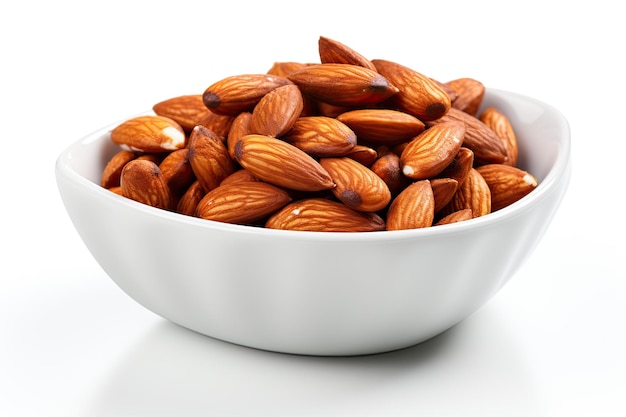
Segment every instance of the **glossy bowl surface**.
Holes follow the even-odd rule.
[[[286,353],[317,355],[357,355],[390,351],[420,343],[452,327],[477,310],[507,282],[530,255],[551,222],[566,191],[571,174],[569,125],[561,113],[550,105],[516,93],[487,89],[482,107],[495,106],[507,115],[515,128],[520,147],[519,166],[536,176],[540,184],[531,194],[503,210],[469,221],[425,229],[388,232],[352,233],[292,232],[218,223],[159,210],[116,195],[98,186],[104,164],[117,149],[109,140],[109,125],[72,144],[57,158],[55,178],[71,221],[91,253],[107,274],[127,294],[149,310],[177,324],[215,338],[250,347]]]

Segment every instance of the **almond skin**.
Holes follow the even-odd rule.
[[[369,142],[377,144],[390,145],[401,143],[409,140],[421,133],[425,130],[425,124],[414,116],[404,112],[388,109],[355,109],[340,114],[335,118],[344,123],[355,132],[360,141]]]
[[[304,106],[302,95],[296,85],[288,84],[277,88],[267,93],[254,108],[250,125],[250,129],[252,133],[276,137],[282,136],[291,129],[293,125],[301,114]]]
[[[492,211],[499,210],[516,202],[530,193],[537,187],[538,183],[537,179],[527,172],[519,168],[503,164],[488,164],[477,168],[477,170],[485,180],[491,192],[491,207]]]
[[[205,191],[209,191],[215,188],[228,176],[235,170],[235,165],[229,154],[225,145],[217,135],[212,131],[202,126],[198,125],[193,130],[189,139],[189,151],[188,156],[193,172]]]
[[[174,97],[160,102],[152,106],[153,110],[157,115],[167,117],[177,122],[185,131],[187,134],[211,111],[204,105],[201,94],[195,95],[186,95]]]
[[[196,208],[199,201],[203,198],[206,193],[203,188],[199,181],[196,181],[189,186],[189,187],[183,194],[178,201],[176,208],[176,212],[180,214],[191,216],[195,216]]]
[[[474,161],[475,165],[480,165],[488,163],[504,163],[507,159],[507,151],[502,141],[495,132],[479,119],[463,111],[453,108],[451,108],[446,115],[435,121],[428,122],[426,126],[432,126],[436,124],[451,122],[460,122],[465,124],[466,130],[464,137],[463,146],[472,150],[474,154]]]
[[[168,152],[185,147],[186,135],[183,129],[178,123],[171,119],[166,117],[155,115],[146,115],[129,119],[123,122],[111,131],[111,140],[123,149],[138,152]]]
[[[398,89],[388,81],[385,77],[374,71],[357,65],[328,63],[307,66],[290,74],[287,78],[295,83],[300,89],[305,94],[332,105],[345,106],[370,105],[381,102],[397,93]]]
[[[446,84],[452,88],[455,93],[455,98],[452,102],[452,107],[465,112],[473,116],[476,116],[483,99],[485,91],[485,86],[478,80],[466,77],[449,81]]]
[[[471,209],[474,218],[486,215],[491,212],[491,193],[488,185],[480,173],[473,167],[469,172],[466,179],[458,188],[451,201],[442,209],[441,214],[445,216],[451,213],[464,209]]]
[[[101,186],[108,189],[110,188],[119,186],[121,173],[123,168],[127,163],[136,158],[136,154],[134,152],[126,150],[120,150],[106,164],[101,177]]]
[[[386,223],[386,230],[399,230],[423,228],[432,226],[434,218],[434,210],[435,204],[433,192],[429,180],[422,180],[414,183],[405,188],[392,202],[387,212]]]
[[[204,105],[215,113],[226,115],[235,115],[243,111],[252,111],[255,105],[269,92],[278,87],[292,83],[287,78],[270,74],[244,74],[240,75],[230,76],[218,81],[207,88],[202,95]]]
[[[401,110],[413,115],[423,121],[428,121],[437,119],[445,115],[451,106],[450,96],[434,81],[420,73],[412,69],[392,61],[378,59],[374,59],[372,62],[380,74],[388,79],[390,83],[397,87],[399,91],[393,98],[391,102]]]
[[[197,205],[196,212],[197,217],[221,222],[237,224],[250,224],[262,219],[280,209],[291,201],[289,194],[283,189],[267,183],[255,181],[251,182],[233,183],[219,186],[206,194]]]
[[[157,208],[168,210],[171,208],[172,201],[168,186],[158,166],[152,161],[135,159],[127,163],[122,170],[120,181],[121,191],[123,196],[141,203]]]
[[[465,126],[461,123],[443,123],[432,126],[409,142],[400,155],[403,173],[408,177],[414,180],[420,180],[430,178],[435,176],[442,172],[454,159],[462,145],[465,132]]]
[[[503,163],[512,166],[516,166],[518,161],[518,144],[516,135],[512,126],[508,118],[500,111],[493,107],[489,107],[482,112],[479,118],[486,125],[491,128],[502,141],[505,149],[506,159]]]
[[[262,135],[251,134],[241,137],[234,145],[234,152],[235,160],[244,168],[250,171],[253,175],[262,180],[281,187],[301,191],[317,191],[334,188],[335,184],[329,174],[317,161],[300,149],[282,140]]]
[[[381,210],[386,207],[391,199],[391,194],[389,189],[385,182],[369,168],[350,158],[342,157],[344,158],[322,158],[320,161],[321,166],[329,173],[336,186],[332,190],[335,197],[341,201],[347,206],[358,211],[369,212],[375,212]]]
[[[461,210],[451,213],[444,217],[434,224],[436,226],[454,223],[469,220],[473,218],[471,209],[461,209]]]
[[[318,41],[318,47],[320,59],[322,63],[340,63],[361,66],[376,72],[376,67],[366,57],[344,44],[329,38],[321,36]]]
[[[357,136],[350,128],[340,121],[336,119],[324,116],[309,116],[298,118],[289,132],[281,138],[302,150],[310,155],[318,157],[324,157],[343,156],[352,150],[357,142]]]
[[[385,222],[380,216],[374,213],[365,213],[354,210],[339,202],[318,198],[311,198],[293,202],[287,205],[270,217],[265,224],[265,228],[300,231],[335,232],[360,232],[381,231],[385,229]]]

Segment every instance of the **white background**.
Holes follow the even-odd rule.
[[[620,256],[624,251],[623,162],[626,152],[624,119],[625,83],[623,15],[616,10],[617,2],[520,2],[396,2],[392,1],[226,2],[155,1],[59,2],[3,2],[0,8],[0,174],[2,202],[0,220],[0,410],[2,416],[308,416],[624,416],[626,384],[626,274]],[[264,72],[276,61],[316,61],[319,35],[342,41],[370,58],[393,59],[441,81],[468,76],[492,87],[519,92],[547,102],[561,110],[571,124],[574,166],[570,188],[555,219],[533,256],[499,294],[466,321],[429,342],[391,354],[352,358],[321,358],[281,355],[234,346],[183,330],[137,305],[110,281],[84,247],[64,210],[54,179],[54,161],[64,148],[94,130],[150,108],[155,103],[171,96],[201,92],[217,79],[238,73]]]

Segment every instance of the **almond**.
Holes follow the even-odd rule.
[[[471,209],[474,218],[486,215],[491,212],[491,193],[488,185],[480,173],[473,167],[469,172],[466,179],[458,188],[452,199],[448,205],[442,209],[442,216],[464,209]]]
[[[377,160],[378,154],[376,150],[368,146],[356,144],[352,149],[352,150],[345,155],[344,156],[348,157],[360,163],[365,166],[369,167]]]
[[[507,157],[507,151],[502,141],[495,132],[484,123],[477,118],[463,111],[453,108],[451,108],[446,115],[437,120],[426,123],[428,127],[439,123],[456,122],[460,122],[465,124],[466,130],[464,137],[463,146],[472,150],[474,154],[474,160],[475,164],[480,165],[487,163],[502,163],[506,161]]]
[[[304,151],[310,155],[320,157],[343,156],[352,150],[357,142],[357,138],[354,132],[350,128],[340,121],[336,119],[324,116],[310,116],[298,118],[289,132],[280,139],[282,139]]]
[[[101,186],[108,189],[120,185],[120,178],[123,167],[132,160],[136,158],[136,154],[134,152],[126,150],[121,150],[114,155],[106,164],[101,177]]]
[[[157,115],[167,117],[175,121],[188,133],[211,111],[204,105],[201,93],[194,95],[186,95],[174,97],[160,102],[154,105],[152,109]]]
[[[458,188],[458,183],[455,179],[447,178],[436,178],[430,180],[430,184],[433,192],[434,200],[435,204],[434,209],[435,213],[437,213],[447,205],[451,200],[456,192]]]
[[[409,140],[421,133],[425,130],[425,124],[414,116],[404,112],[388,109],[357,109],[341,113],[335,118],[344,123],[355,132],[360,141],[389,145],[401,143]]]
[[[267,93],[254,108],[250,125],[251,132],[257,134],[278,137],[283,135],[290,130],[295,122],[302,113],[304,105],[302,95],[296,85],[288,84],[277,88]]]
[[[288,62],[282,62],[278,61],[273,64],[272,67],[268,70],[267,74],[271,75],[275,75],[286,78],[289,74],[306,66],[310,64],[290,61]]]
[[[430,178],[435,176],[442,172],[454,159],[462,145],[465,132],[465,126],[461,123],[442,123],[433,126],[421,133],[409,142],[400,156],[403,174],[414,180],[420,180]]]
[[[230,76],[218,81],[207,88],[202,95],[203,101],[206,107],[218,114],[231,115],[235,115],[243,111],[251,111],[254,107],[261,99],[266,94],[276,88],[291,83],[287,78],[269,74],[244,74],[242,75]]]
[[[518,144],[516,135],[512,126],[508,118],[500,111],[493,107],[489,107],[482,112],[479,118],[486,125],[491,128],[502,141],[505,149],[506,159],[503,163],[512,166],[516,166],[518,161]]]
[[[196,208],[199,202],[204,196],[206,194],[200,182],[196,180],[194,183],[192,183],[178,201],[176,208],[176,212],[185,215],[191,216],[195,216]]]
[[[215,188],[228,176],[235,170],[235,165],[229,154],[225,145],[217,135],[212,131],[198,124],[193,130],[189,139],[189,151],[188,156],[193,172],[205,191],[207,192]]]
[[[146,115],[129,119],[121,123],[111,131],[111,140],[126,150],[141,152],[164,152],[171,151],[185,147],[186,136],[184,130],[178,123],[171,119],[166,117],[155,115]]]
[[[469,172],[473,167],[474,154],[469,148],[461,147],[452,161],[446,168],[435,177],[440,178],[450,178],[456,180],[460,185],[464,182]]]
[[[262,219],[278,210],[291,201],[289,194],[285,190],[270,184],[256,181],[252,182],[233,183],[219,186],[207,193],[197,205],[196,214],[200,218],[234,224],[250,224]]]
[[[479,81],[472,78],[466,77],[452,80],[446,83],[449,86],[455,91],[455,98],[452,102],[452,107],[465,112],[473,116],[476,116],[483,99],[485,91],[485,86]]]
[[[375,66],[366,58],[361,54],[344,44],[329,38],[321,36],[318,42],[318,47],[320,59],[322,63],[339,63],[357,65],[369,69],[373,71],[377,71]]]
[[[407,187],[397,196],[393,200],[387,212],[386,225],[386,230],[399,230],[423,228],[432,226],[434,218],[434,210],[435,204],[433,192],[429,180],[422,180],[413,183]]]
[[[428,121],[437,119],[445,115],[451,106],[450,97],[435,81],[412,69],[392,61],[380,59],[371,60],[379,73],[388,79],[390,83],[397,87],[399,91],[393,98],[391,102],[401,110],[414,116],[423,121]]]
[[[210,111],[196,124],[202,126],[212,131],[220,138],[222,142],[225,142],[228,135],[233,122],[236,116],[230,115],[224,115],[218,114]]]
[[[454,223],[469,220],[473,218],[472,211],[471,209],[463,209],[453,212],[442,218],[434,225],[437,226]]]
[[[314,159],[303,151],[292,145],[282,140],[262,135],[251,134],[241,137],[234,145],[235,160],[244,168],[249,170],[253,175],[262,180],[285,188],[302,191],[316,191],[333,188],[335,185],[327,171]]]
[[[499,210],[509,205],[514,203],[527,195],[537,187],[538,183],[537,179],[532,175],[522,169],[503,164],[488,164],[477,168],[477,170],[485,180],[491,192],[491,207],[492,211]]]
[[[235,118],[232,123],[228,134],[227,141],[227,147],[229,155],[233,159],[235,158],[234,149],[235,144],[240,138],[244,136],[252,133],[251,128],[252,112],[240,112]]]
[[[381,102],[397,93],[398,89],[384,77],[375,71],[356,65],[327,63],[307,66],[290,74],[288,78],[298,86],[302,92],[324,102],[335,105],[342,106],[369,105]]]
[[[183,148],[170,153],[163,159],[159,165],[159,167],[168,186],[173,194],[181,196],[196,179],[195,175],[191,166],[189,159],[189,148]]]
[[[157,208],[169,210],[171,206],[171,198],[168,186],[158,166],[152,161],[135,159],[127,163],[122,170],[120,181],[120,185],[123,196],[141,203]]]
[[[249,170],[243,169],[238,169],[231,174],[223,180],[220,184],[220,186],[233,184],[237,183],[258,181],[258,178],[253,175]]]
[[[334,195],[347,206],[358,211],[369,212],[373,212],[381,210],[386,207],[391,199],[390,190],[384,181],[369,168],[350,158],[342,157],[344,158],[322,158],[320,161],[321,166],[329,173],[336,186],[332,190]]]
[[[385,229],[385,222],[380,216],[374,213],[365,213],[354,210],[339,202],[318,198],[311,198],[293,202],[287,205],[271,216],[265,224],[265,228],[301,231],[334,232],[358,232],[381,231]]]
[[[379,157],[371,166],[370,169],[386,183],[392,195],[393,196],[397,195],[400,191],[410,184],[411,180],[402,173],[400,158],[398,155],[392,152],[389,152]]]

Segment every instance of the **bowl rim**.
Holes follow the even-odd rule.
[[[120,122],[113,123],[95,130],[66,147],[57,158],[55,164],[55,172],[58,182],[62,177],[103,199],[120,204],[129,209],[142,212],[146,215],[170,222],[182,223],[210,231],[217,231],[260,236],[328,243],[345,242],[380,242],[396,240],[442,237],[452,234],[466,233],[485,226],[496,224],[521,214],[535,206],[550,193],[557,184],[565,175],[569,181],[569,170],[571,155],[571,133],[569,123],[563,114],[553,106],[540,100],[518,93],[505,90],[486,87],[486,93],[502,97],[513,97],[534,103],[545,109],[550,111],[558,124],[559,147],[555,161],[545,177],[531,193],[513,204],[487,215],[464,221],[433,227],[392,231],[346,232],[298,231],[270,229],[247,225],[232,224],[197,218],[149,206],[115,194],[86,178],[73,169],[70,162],[74,149],[102,140],[102,135]],[[137,114],[149,114],[149,111]]]

